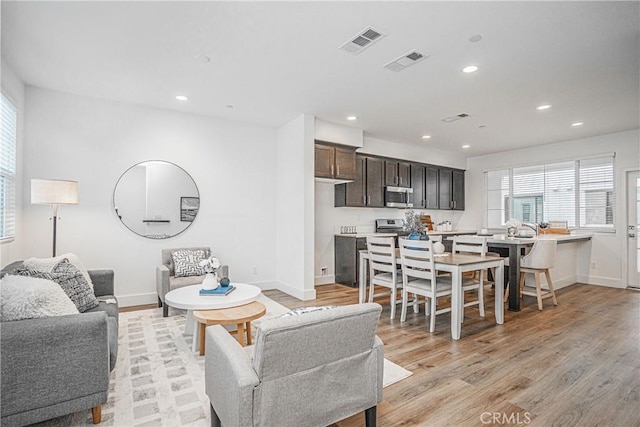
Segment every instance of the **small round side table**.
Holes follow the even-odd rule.
[[[205,331],[207,326],[216,324],[221,325],[229,325],[233,324],[237,325],[237,331],[230,331],[230,333],[236,333],[240,345],[244,346],[245,342],[244,335],[246,330],[247,339],[246,341],[247,345],[251,345],[252,341],[251,336],[251,321],[261,317],[266,313],[266,307],[260,302],[255,301],[244,305],[228,308],[209,310],[199,310],[193,311],[193,319],[199,324],[200,342],[200,355],[205,355]]]

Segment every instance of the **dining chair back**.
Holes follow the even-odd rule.
[[[402,287],[402,282],[398,273],[398,267],[396,258],[395,237],[377,237],[367,236],[367,247],[369,254],[369,267],[370,271],[369,278],[369,302],[373,302],[375,294],[375,285],[383,286],[390,289],[390,299],[391,309],[390,318],[394,320],[397,302],[397,289]]]
[[[548,298],[552,298],[553,304],[558,305],[554,289],[549,270],[554,267],[557,250],[557,240],[553,239],[538,239],[532,247],[530,252],[521,258],[520,279],[520,291],[521,295],[536,296],[539,310],[543,310],[543,299]],[[530,286],[526,286],[525,279],[528,273],[534,275],[535,283],[535,288]],[[543,289],[540,278],[543,273],[546,279],[548,289]]]
[[[464,319],[464,307],[466,307],[478,305],[480,317],[485,317],[484,304],[484,284],[485,270],[477,270],[471,280],[467,280],[462,284],[463,296],[461,299],[461,307],[462,319]],[[470,235],[459,235],[453,237],[453,242],[452,253],[471,254],[485,256],[487,252],[487,238],[482,236]],[[467,291],[477,291],[477,298],[465,303],[464,295]]]
[[[430,315],[430,333],[435,332],[435,315],[452,311],[450,306],[437,310],[437,297],[451,296],[452,292],[451,277],[437,277],[435,266],[432,240],[411,240],[400,238],[399,244],[402,268],[402,305],[401,322],[406,321],[406,315],[409,293],[413,293],[413,301],[414,311],[418,313],[418,295],[424,296],[428,300],[425,306],[425,315]]]

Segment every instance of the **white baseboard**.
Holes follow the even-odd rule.
[[[119,307],[126,307],[144,305],[153,304],[157,304],[158,300],[156,291],[152,293],[136,294],[120,295],[116,295],[118,302]]]
[[[626,285],[623,285],[621,279],[617,279],[608,277],[604,277],[589,275],[577,275],[577,282],[586,284],[597,285],[622,289],[626,288]]]
[[[326,276],[316,276],[314,279],[314,284],[317,285],[322,285],[331,284],[335,283],[335,275],[328,275]]]
[[[279,281],[277,287],[277,289],[294,297],[304,301],[311,300],[316,298],[316,294],[315,289],[308,290],[304,290],[293,286],[285,282]]]

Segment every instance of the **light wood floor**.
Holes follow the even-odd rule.
[[[521,312],[505,311],[505,324],[496,326],[493,315],[493,291],[487,291],[486,320],[479,317],[477,308],[466,308],[460,341],[451,340],[449,314],[437,315],[435,334],[428,333],[428,321],[422,306],[419,315],[409,310],[407,322],[401,323],[399,305],[395,321],[389,320],[389,297],[375,300],[384,306],[377,333],[385,344],[385,357],[413,372],[412,376],[384,389],[384,400],[378,407],[378,426],[484,426],[488,425],[575,426],[640,426],[640,292],[576,284],[557,292],[559,304],[556,308],[546,299],[544,312],[537,311],[535,298],[524,296]],[[316,286],[317,299],[303,302],[276,290],[263,292],[269,297],[290,308],[315,305],[340,305],[357,303],[357,290],[340,285]],[[339,427],[364,426],[364,415],[360,414],[337,423]]]

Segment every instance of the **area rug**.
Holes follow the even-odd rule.
[[[209,402],[204,390],[204,357],[191,350],[192,336],[184,336],[185,317],[183,312],[170,310],[170,317],[162,318],[162,308],[120,313],[118,361],[111,375],[108,401],[102,408],[102,426],[178,426],[209,427]],[[37,424],[40,427],[92,426],[91,411],[87,410]],[[385,387],[411,375],[409,371],[385,359],[383,383]],[[266,316],[253,322],[254,326],[267,319],[279,316],[290,310],[262,294],[259,299],[267,308]]]

